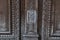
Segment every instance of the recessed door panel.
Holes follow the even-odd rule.
[[[7,0],[0,0],[0,33],[9,33],[11,29],[10,30],[11,25],[10,27],[10,20],[11,22],[10,17],[11,13],[10,12],[10,0],[9,1]]]
[[[57,30],[60,29],[60,0],[56,1],[58,0],[56,0],[55,7],[55,21],[57,29]]]

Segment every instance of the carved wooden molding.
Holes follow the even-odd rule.
[[[56,1],[57,0],[43,0],[43,7],[42,20],[42,40],[58,40],[59,39],[60,40],[59,36],[60,38],[60,33],[59,28],[56,27],[59,27],[55,25],[57,25],[56,20],[57,22],[56,18],[57,20],[57,14],[55,13],[57,9],[56,8],[56,3],[55,5]],[[44,37],[44,35],[45,35],[45,36]]]
[[[8,18],[7,16],[6,19],[8,21],[5,21],[9,24],[5,26],[9,27],[8,30],[9,28],[9,33],[8,31],[6,32],[7,31],[2,32],[1,30],[0,35],[1,33],[0,38],[0,40],[19,40],[19,0],[6,0],[4,2],[6,1],[7,3],[7,7],[6,7],[8,14],[7,12],[8,16],[7,14]],[[5,4],[5,6],[6,6],[6,5]],[[11,31],[11,32],[10,33],[10,31]],[[8,33],[7,34],[7,32],[8,32]]]

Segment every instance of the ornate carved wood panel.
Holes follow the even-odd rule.
[[[22,1],[21,8],[22,8],[21,11],[22,14],[21,14],[21,37],[22,39],[21,40],[40,40],[40,39],[38,39],[38,36],[41,35],[41,40],[60,40],[60,5],[59,4],[60,4],[60,0],[43,0],[43,1],[42,0],[21,0]],[[41,3],[38,2],[40,1]],[[43,17],[41,18],[41,16]],[[41,27],[39,28],[39,26]],[[38,34],[39,32],[40,34]],[[42,26],[41,26],[42,23]],[[37,22],[38,21],[38,23]],[[40,32],[40,31],[42,31]],[[43,7],[42,7],[43,6]],[[42,21],[42,22],[41,21]],[[42,29],[42,30],[41,29]]]
[[[42,40],[60,40],[60,0],[43,0],[43,7],[42,20]]]
[[[0,40],[19,40],[19,0],[0,0]]]
[[[25,0],[25,21],[24,19],[25,23],[24,29],[25,28],[24,30],[23,39],[24,40],[38,40],[37,27],[37,22],[38,10],[38,0]]]

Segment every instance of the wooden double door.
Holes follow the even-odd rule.
[[[0,0],[0,40],[60,40],[60,0]]]

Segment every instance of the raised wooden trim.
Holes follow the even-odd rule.
[[[55,16],[55,5],[53,3],[55,3],[55,0],[54,0],[54,2],[53,2],[53,0],[43,0],[43,13],[42,13],[42,32],[41,32],[42,40],[60,40],[60,33],[59,33],[60,31],[55,32],[57,30],[53,28],[55,27],[55,21],[54,21],[55,20],[55,17],[54,17]],[[55,32],[55,33],[54,32]]]
[[[21,13],[19,12],[19,3],[20,1],[19,0],[10,0],[10,5],[9,6],[10,6],[9,12],[10,12],[11,15],[11,26],[12,26],[12,30],[11,30],[12,34],[8,34],[8,33],[4,35],[4,33],[0,35],[0,40],[19,40],[19,28],[21,27],[19,26],[20,25],[19,22],[20,22],[19,20],[20,20],[20,15],[19,14]],[[7,35],[8,34],[8,35]]]

